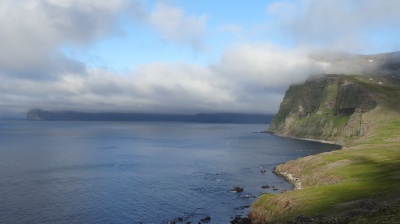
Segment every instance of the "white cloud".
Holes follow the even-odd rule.
[[[215,66],[215,69],[219,72],[232,79],[240,81],[237,83],[257,85],[267,88],[273,88],[286,87],[289,83],[302,82],[311,73],[315,72],[319,69],[312,60],[308,59],[306,51],[297,49],[285,50],[277,47],[271,44],[259,43],[261,44],[245,44],[237,46],[228,50],[222,55],[220,64]]]
[[[279,2],[272,4],[268,7],[268,13],[275,15],[279,20],[282,29],[286,30],[288,33],[298,45],[308,45],[335,50],[351,51],[355,52],[376,50],[379,44],[374,40],[374,36],[378,33],[384,31],[400,34],[398,27],[400,20],[400,9],[397,1],[391,0],[384,0],[380,1],[370,0],[359,1],[337,0],[299,0],[290,2],[289,1]],[[380,41],[386,42],[389,41],[398,43],[393,36],[388,35],[379,37]],[[400,46],[397,43],[396,47]]]
[[[232,24],[226,24],[222,26],[218,29],[221,30],[219,31],[226,32],[236,35],[240,34],[242,32],[242,28],[238,25]]]
[[[196,51],[202,47],[203,41],[206,25],[206,16],[186,15],[182,9],[170,6],[164,3],[160,2],[156,6],[155,10],[149,14],[148,22],[157,30],[163,39],[177,43],[182,44],[190,44]]]
[[[267,13],[275,16],[279,18],[280,22],[284,24],[291,23],[299,13],[296,10],[296,2],[292,1],[278,1],[270,4],[267,8]]]
[[[86,69],[84,77],[75,74],[65,73],[57,80],[41,80],[17,79],[7,76],[0,76],[0,105],[17,108],[12,102],[16,103],[22,112],[32,108],[76,110],[123,111],[174,113],[221,112],[257,112],[262,113],[275,111],[282,97],[282,93],[265,89],[265,85],[260,85],[253,89],[249,83],[243,83],[241,78],[230,76],[225,73],[221,73],[213,68],[206,66],[200,66],[183,63],[151,63],[140,67],[127,74],[123,75],[110,71],[99,69]]]
[[[27,0],[23,1],[3,0],[0,3],[0,47],[3,51],[0,55],[0,70],[8,74],[33,78],[42,77],[55,76],[60,72],[65,72],[69,70],[78,71],[83,71],[84,65],[76,60],[68,58],[60,53],[60,47],[64,45],[75,44],[82,45],[87,44],[108,33],[112,32],[115,27],[119,13],[123,10],[127,3],[122,0],[111,1],[101,0],[72,0],[68,1],[64,0]]]

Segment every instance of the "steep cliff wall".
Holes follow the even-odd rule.
[[[378,107],[382,101],[375,90],[383,87],[388,84],[387,77],[381,77],[375,78],[364,76],[324,75],[326,76],[311,78],[301,85],[292,85],[287,91],[278,112],[271,123],[268,131],[275,134],[290,137],[307,138],[331,141],[342,143],[349,139],[354,139],[364,135],[368,132],[371,122],[365,119],[365,114],[370,111]]]

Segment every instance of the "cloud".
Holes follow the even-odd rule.
[[[33,107],[47,109],[155,112],[170,113],[225,112],[274,113],[278,108],[285,91],[290,84],[303,82],[310,74],[336,71],[340,72],[357,71],[358,67],[348,68],[346,62],[339,61],[329,64],[325,63],[326,49],[341,50],[373,49],[376,45],[372,44],[380,30],[395,30],[391,33],[399,34],[397,27],[400,20],[400,11],[393,1],[357,1],[333,0],[319,1],[313,0],[281,1],[271,4],[266,12],[274,15],[276,26],[265,26],[290,36],[295,43],[293,48],[279,46],[268,41],[254,42],[247,34],[245,26],[238,27],[234,25],[216,26],[219,31],[237,33],[240,39],[221,53],[220,60],[212,64],[200,66],[183,62],[170,63],[156,62],[144,64],[122,74],[105,68],[96,68],[76,59],[64,55],[61,50],[65,46],[87,46],[104,37],[114,34],[120,29],[119,19],[129,13],[136,19],[153,28],[162,39],[181,45],[188,45],[195,50],[201,49],[205,39],[207,17],[187,14],[183,9],[158,2],[152,11],[146,11],[139,1],[115,0],[27,0],[23,1],[1,0],[0,5],[0,47],[3,51],[0,55],[0,105],[3,111],[24,112]],[[383,35],[385,42],[399,43],[396,39]],[[321,55],[311,54],[316,49],[323,49]]]
[[[203,40],[206,27],[206,20],[207,20],[205,16],[185,15],[184,11],[180,8],[169,6],[164,3],[160,2],[156,6],[155,10],[150,13],[148,17],[148,21],[151,26],[153,26],[163,39],[174,42],[180,44],[187,44],[191,45],[193,49],[197,50],[202,48]]]
[[[123,10],[127,3],[121,0],[112,1],[100,0],[89,0],[85,1],[81,0],[41,0],[30,0],[22,1],[4,0],[0,2],[0,34],[2,54],[0,54],[0,70],[4,73],[10,75],[28,78],[47,78],[51,76],[56,76],[61,73],[72,71],[78,71],[82,72],[85,66],[83,63],[67,57],[60,52],[60,48],[64,45],[86,45],[108,33],[112,32],[116,24],[119,13]]]
[[[334,50],[340,50],[358,52],[362,51],[375,50],[385,41],[396,42],[398,47],[398,41],[392,36],[388,35],[379,37],[378,43],[375,36],[383,31],[388,31],[400,34],[398,30],[398,24],[400,20],[400,9],[397,2],[392,0],[384,0],[380,1],[368,0],[363,1],[329,0],[321,1],[315,0],[290,1],[279,2],[269,5],[267,12],[272,15],[275,15],[279,22],[281,29],[287,30],[287,34],[292,36],[297,45],[307,45]]]
[[[77,76],[73,74],[67,74],[56,80],[41,81],[37,80],[18,80],[7,77],[0,77],[0,102],[14,102],[18,100],[18,104],[25,105],[27,109],[35,107],[66,109],[77,108],[81,110],[106,110],[156,112],[188,112],[193,113],[203,111],[226,111],[226,106],[234,102],[234,98],[229,89],[224,88],[224,82],[218,80],[208,68],[180,63],[175,64],[163,63],[152,63],[141,67],[124,76],[110,71],[99,69],[88,69],[85,76]]]
[[[224,32],[230,33],[236,35],[240,34],[242,32],[242,28],[238,25],[232,24],[226,24],[224,25],[220,27],[219,26],[219,31]]]
[[[23,112],[32,107],[39,107],[53,109],[121,110],[132,111],[186,111],[222,109],[222,104],[233,101],[232,97],[211,74],[208,68],[184,64],[151,63],[141,66],[130,73],[124,75],[102,68],[90,68],[82,62],[64,55],[60,49],[64,46],[86,46],[103,37],[112,34],[119,28],[118,20],[128,10],[135,19],[145,19],[167,40],[182,44],[189,44],[194,48],[200,48],[205,27],[206,18],[187,15],[180,9],[159,3],[153,12],[144,12],[141,5],[135,1],[115,0],[117,1],[99,0],[31,0],[21,1],[5,0],[0,2],[0,47],[2,51],[0,58],[0,104],[5,110]]]
[[[41,81],[37,80],[26,80],[2,79],[0,86],[0,102],[11,102],[17,100],[19,104],[26,105],[26,110],[33,107],[41,107],[45,109],[71,109],[84,110],[157,112],[164,113],[231,112],[266,113],[274,113],[278,107],[286,88],[291,82],[304,80],[312,70],[318,68],[311,60],[305,59],[302,50],[283,50],[268,44],[246,44],[233,47],[225,51],[218,63],[212,65],[200,66],[182,62],[172,63],[159,62],[142,65],[123,75],[104,69],[85,69],[86,76],[77,76],[73,74],[65,74],[56,80]],[[12,87],[18,84],[18,88]]]
[[[232,79],[238,80],[238,83],[252,85],[258,85],[267,88],[274,88],[285,87],[290,83],[294,83],[304,81],[307,76],[319,70],[318,66],[311,60],[307,56],[307,50],[293,49],[287,50],[279,48],[271,44],[265,43],[260,43],[258,44],[245,44],[230,48],[222,54],[220,63],[214,67],[218,72]]]
[[[114,31],[118,17],[123,9],[125,2],[119,1],[112,3],[108,1],[36,1],[30,0],[22,2],[5,1],[0,4],[10,11],[0,14],[5,19],[7,15],[21,21],[12,26],[11,22],[0,21],[5,27],[0,35],[8,38],[2,45],[9,57],[0,58],[0,102],[2,106],[25,112],[32,107],[40,107],[46,109],[69,109],[82,110],[162,112],[186,112],[190,113],[203,112],[275,112],[283,95],[283,91],[289,82],[304,80],[312,66],[300,50],[283,50],[271,44],[242,44],[229,48],[223,53],[219,62],[215,64],[201,66],[184,63],[163,63],[159,62],[144,64],[125,74],[121,74],[102,68],[90,68],[82,62],[67,57],[59,51],[60,46],[69,44],[78,45],[86,45]],[[205,27],[206,17],[186,16],[182,10],[159,3],[154,11],[144,17],[167,39],[182,44],[189,44],[195,47],[200,43]]]

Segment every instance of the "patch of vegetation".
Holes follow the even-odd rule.
[[[278,124],[283,123],[288,115],[289,115],[290,111],[289,109],[282,109],[280,113],[278,114],[280,115],[275,116],[273,119],[273,123]]]
[[[317,155],[310,159],[307,157],[291,161],[290,166],[300,168],[301,180],[305,180],[311,176],[314,178],[321,176],[337,177],[340,181],[334,184],[323,183],[323,179],[319,180],[312,186],[306,186],[306,189],[291,191],[283,194],[296,204],[288,206],[290,210],[284,208],[274,207],[274,215],[268,218],[272,223],[293,220],[299,214],[308,216],[323,215],[331,215],[349,209],[353,209],[342,205],[349,202],[367,198],[373,198],[379,201],[389,195],[395,195],[400,196],[400,120],[393,119],[375,128],[373,134],[368,137],[364,138],[364,143],[359,142],[348,148],[328,153]],[[276,205],[276,200],[279,195],[262,196],[253,205],[253,209],[259,207],[268,210],[271,202]],[[389,219],[395,214],[381,214]],[[347,161],[341,165],[339,161]]]
[[[333,126],[339,128],[341,128],[345,126],[350,118],[350,115],[345,115],[343,116],[333,116],[332,118]]]
[[[384,76],[378,76],[371,80],[367,79],[367,77],[363,76],[354,76],[352,77],[348,77],[362,84],[364,87],[375,95],[385,107],[392,110],[399,111],[400,107],[400,82],[395,82]]]

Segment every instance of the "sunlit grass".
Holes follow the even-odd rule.
[[[353,143],[350,147],[337,151],[318,155],[311,159],[303,158],[290,162],[291,166],[296,166],[301,167],[302,180],[307,180],[311,175],[315,179],[316,176],[329,176],[337,178],[341,180],[334,184],[324,184],[322,178],[318,184],[310,183],[304,183],[305,189],[292,191],[279,195],[268,195],[260,197],[253,206],[253,208],[258,207],[273,211],[273,222],[279,222],[287,220],[292,220],[299,214],[307,215],[311,216],[319,214],[323,215],[341,210],[340,205],[346,202],[367,198],[380,198],[390,194],[400,195],[400,120],[397,120],[398,116],[393,118],[375,127],[371,135]],[[285,200],[289,201],[294,204],[285,208],[275,206],[280,204],[276,201],[282,200],[283,194]],[[390,221],[393,214],[390,213],[384,218]],[[361,219],[359,223],[363,223]]]

